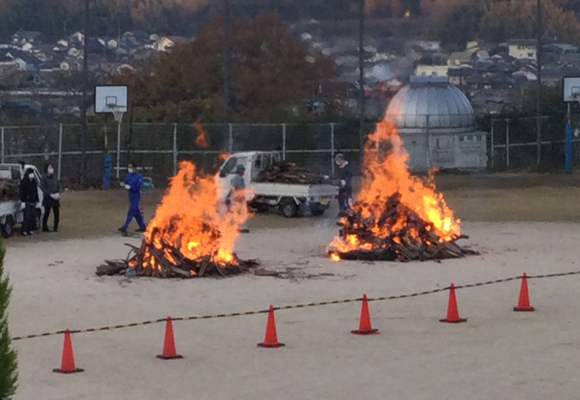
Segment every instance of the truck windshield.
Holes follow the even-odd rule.
[[[236,157],[230,157],[225,163],[222,168],[220,172],[220,178],[224,178],[229,175],[237,164],[238,162],[238,158]]]

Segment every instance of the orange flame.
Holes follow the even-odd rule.
[[[206,131],[200,122],[199,120],[195,122],[194,121],[194,126],[197,132],[198,132],[198,136],[196,138],[195,142],[197,146],[204,149],[209,147],[209,138],[207,135]]]
[[[232,206],[228,209],[219,201],[216,189],[215,178],[198,173],[194,164],[188,161],[181,162],[178,174],[171,179],[170,185],[161,203],[157,208],[155,216],[148,226],[145,236],[145,240],[153,245],[157,250],[163,251],[164,256],[170,263],[177,265],[182,260],[176,260],[172,255],[171,248],[176,249],[187,259],[199,262],[206,259],[221,265],[236,265],[238,261],[234,253],[235,243],[239,233],[239,227],[248,219],[248,214],[245,209],[246,205],[243,201],[233,202]],[[154,255],[149,252],[145,254],[144,264],[159,268]]]
[[[449,241],[460,235],[460,220],[456,219],[453,212],[447,205],[442,194],[437,192],[433,179],[433,170],[425,181],[411,174],[408,167],[409,153],[403,148],[403,142],[395,125],[386,118],[378,124],[375,132],[369,135],[364,154],[364,175],[360,192],[353,206],[353,210],[361,215],[363,219],[382,216],[388,209],[387,199],[396,194],[400,193],[400,204],[416,214],[423,220],[432,224],[426,229],[430,229],[443,241]],[[359,238],[354,235],[349,235],[344,239],[337,236],[329,246],[329,251],[336,251],[344,253],[356,250],[372,250],[376,244],[367,242],[361,244]],[[389,237],[391,233],[406,229],[404,233],[418,239],[419,233],[411,227],[406,227],[406,218],[400,218],[392,224],[373,224],[371,230],[374,236],[382,238]],[[394,242],[401,239],[395,237]]]

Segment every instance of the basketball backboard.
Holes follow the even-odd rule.
[[[578,102],[580,99],[580,77],[563,77],[563,102]]]
[[[126,113],[128,106],[128,90],[127,86],[95,86],[95,113]]]

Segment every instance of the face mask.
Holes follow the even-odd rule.
[[[47,174],[52,174],[54,173],[54,169],[51,167],[49,167],[47,172],[49,173]]]
[[[28,175],[29,179],[34,179],[34,174],[30,174]]]
[[[134,169],[133,168],[129,168],[128,171],[129,173],[133,173],[134,171]]]
[[[341,165],[340,161],[337,160],[336,163],[336,165],[340,166]]]

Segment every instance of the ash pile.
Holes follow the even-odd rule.
[[[273,164],[260,172],[258,176],[257,182],[266,183],[278,183],[301,184],[318,184],[329,183],[327,179],[322,175],[316,174],[308,171],[300,167],[293,163],[284,161]]]
[[[420,218],[418,214],[402,203],[400,194],[396,193],[387,199],[385,210],[381,215],[372,215],[363,218],[363,210],[373,209],[369,204],[361,203],[355,203],[352,208],[342,216],[338,224],[342,227],[340,231],[340,240],[330,245],[328,252],[329,256],[336,260],[399,261],[406,262],[462,258],[480,253],[465,247],[459,246],[456,242],[461,239],[469,239],[467,235],[462,235],[445,238],[439,237],[433,224]]]

